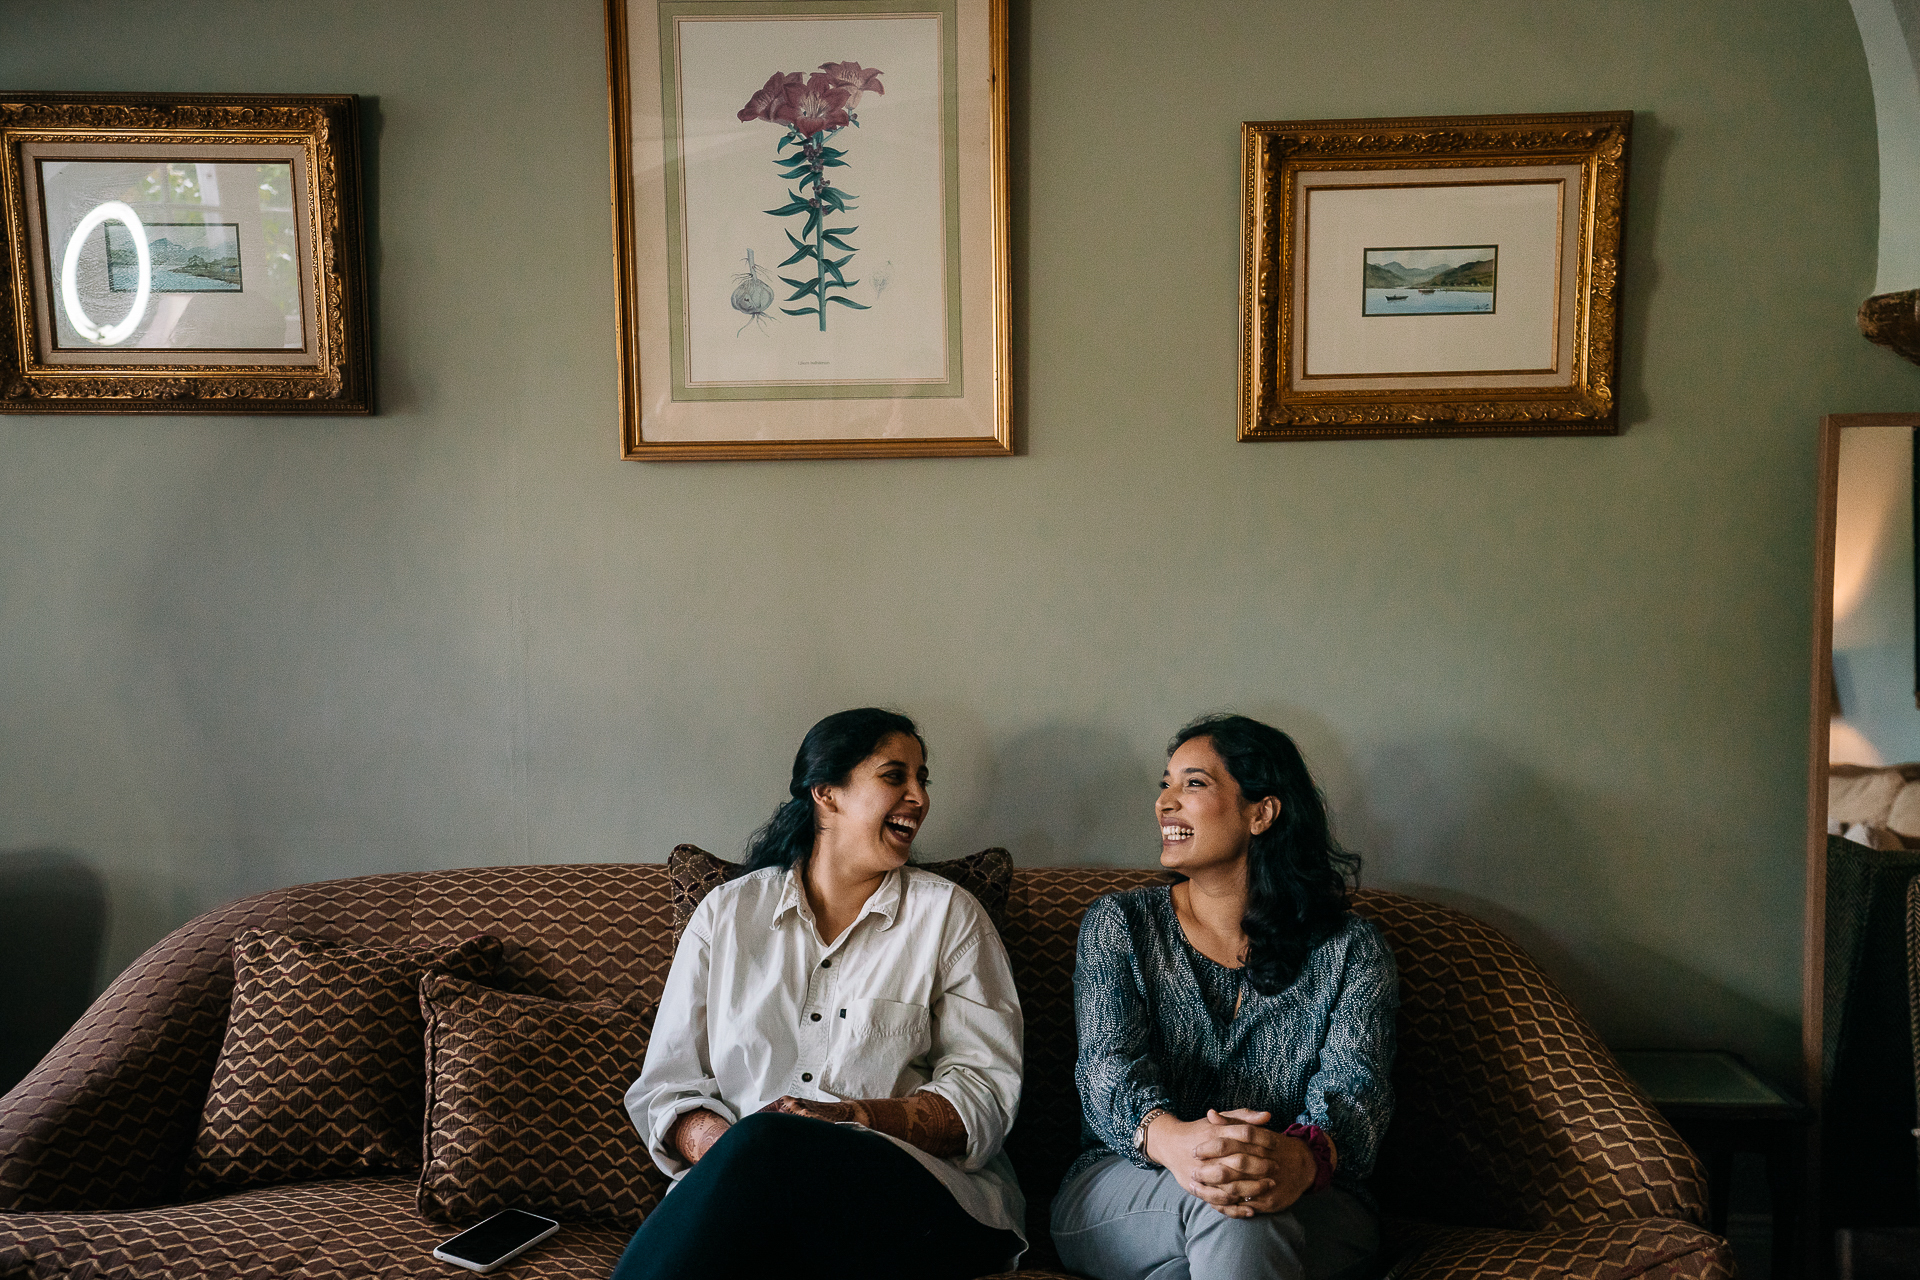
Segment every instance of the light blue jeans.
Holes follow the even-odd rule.
[[[1182,1189],[1173,1174],[1163,1169],[1140,1169],[1118,1156],[1109,1156],[1064,1185],[1052,1205],[1052,1237],[1066,1268],[1098,1280],[1333,1280],[1343,1274],[1366,1275],[1379,1247],[1375,1215],[1355,1196],[1334,1186],[1303,1196],[1289,1211],[1243,1219],[1227,1217]]]

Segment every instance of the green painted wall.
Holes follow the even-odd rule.
[[[98,871],[111,906],[103,974],[200,908],[266,886],[381,870],[530,861],[657,859],[681,839],[732,852],[774,804],[797,736],[820,713],[877,700],[919,715],[932,741],[936,804],[923,844],[934,855],[1005,843],[1023,863],[1149,864],[1156,848],[1149,810],[1164,737],[1195,711],[1233,705],[1294,730],[1323,778],[1370,879],[1468,905],[1534,947],[1617,1044],[1726,1043],[1784,1071],[1796,1056],[1814,429],[1822,411],[1912,408],[1920,373],[1857,338],[1851,312],[1874,283],[1878,193],[1868,66],[1846,0],[1554,1],[1016,0],[1013,169],[1018,458],[660,466],[617,460],[601,15],[596,2],[0,3],[0,86],[49,89],[349,91],[366,96],[380,413],[370,420],[0,417],[0,848],[62,847]],[[1620,438],[1238,445],[1234,440],[1239,120],[1622,108],[1638,111],[1625,269],[1624,434]],[[495,250],[528,237],[563,251],[519,258]]]

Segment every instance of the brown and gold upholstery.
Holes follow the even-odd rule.
[[[418,1214],[413,1175],[270,1186],[183,1204],[183,1176],[222,1041],[233,985],[232,940],[252,928],[354,946],[445,946],[487,932],[505,948],[495,988],[549,999],[649,1006],[658,999],[669,957],[673,910],[664,864],[494,868],[375,876],[275,891],[235,903],[186,924],[131,965],[36,1069],[0,1102],[0,1278],[82,1275],[93,1277],[446,1276],[428,1251],[451,1230]],[[1395,894],[1362,892],[1357,907],[1380,923],[1397,955],[1404,984],[1396,1112],[1375,1183],[1402,1255],[1397,1280],[1477,1277],[1723,1280],[1733,1274],[1726,1243],[1703,1229],[1704,1181],[1694,1156],[1633,1088],[1580,1017],[1518,947],[1461,913]],[[1021,1114],[1007,1145],[1030,1200],[1028,1280],[1059,1273],[1045,1229],[1052,1192],[1078,1145],[1071,979],[1077,921],[1096,895],[1154,881],[1152,871],[1042,869],[1015,872],[1004,932],[1027,1015],[1027,1073]],[[575,1221],[513,1266],[523,1277],[605,1277],[633,1224]]]
[[[420,977],[434,971],[490,979],[502,954],[499,941],[484,935],[447,948],[333,947],[260,929],[240,935],[232,950],[236,981],[224,1038],[186,1174],[192,1199],[222,1189],[408,1171],[420,1166],[425,1072]]]
[[[427,1090],[418,1205],[423,1215],[444,1222],[468,1223],[508,1208],[569,1220],[637,1221],[653,1209],[668,1186],[624,1109],[623,1098],[645,1056],[653,1010],[605,1001],[555,1001],[438,975],[419,984],[419,1003],[426,1011]]]

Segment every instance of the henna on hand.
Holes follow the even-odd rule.
[[[764,1112],[788,1114],[837,1123],[856,1123],[906,1142],[938,1158],[952,1158],[965,1154],[967,1135],[964,1123],[951,1103],[940,1094],[922,1091],[903,1098],[826,1101],[782,1096],[760,1109]]]
[[[786,1114],[836,1123],[850,1122],[861,1123],[865,1122],[858,1109],[859,1104],[852,1102],[839,1102],[797,1098],[790,1095],[784,1095],[761,1107],[761,1113]]]
[[[952,1103],[940,1094],[920,1090],[904,1098],[867,1099],[851,1104],[866,1112],[859,1122],[876,1131],[903,1140],[937,1158],[947,1159],[964,1155],[967,1145],[967,1134],[964,1123]]]
[[[702,1108],[686,1112],[679,1116],[668,1134],[668,1145],[690,1164],[697,1164],[707,1151],[730,1126],[729,1122],[714,1112]]]

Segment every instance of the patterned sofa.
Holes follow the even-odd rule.
[[[496,868],[374,876],[272,891],[222,907],[176,930],[123,973],[35,1071],[0,1101],[0,1277],[446,1277],[460,1273],[428,1256],[450,1228],[417,1216],[412,1175],[271,1186],[183,1204],[183,1170],[219,1051],[234,981],[229,941],[243,929],[266,928],[355,945],[440,945],[485,929],[506,943],[500,987],[559,1000],[657,998],[669,959],[671,884],[664,864]],[[1396,1280],[1466,1277],[1717,1278],[1734,1274],[1727,1243],[1704,1229],[1704,1182],[1696,1158],[1629,1083],[1588,1026],[1525,954],[1496,932],[1457,912],[1397,894],[1362,891],[1357,907],[1382,925],[1398,957],[1404,981],[1396,1115],[1375,1182],[1399,1253]],[[1045,1231],[1051,1194],[1077,1143],[1070,978],[1077,921],[1096,895],[1154,881],[1152,871],[1040,869],[1015,872],[1005,932],[1027,1014],[1027,1089],[1009,1149],[1030,1198],[1029,1278],[1060,1274]],[[576,1222],[508,1268],[510,1275],[601,1280],[625,1243],[632,1223]]]

